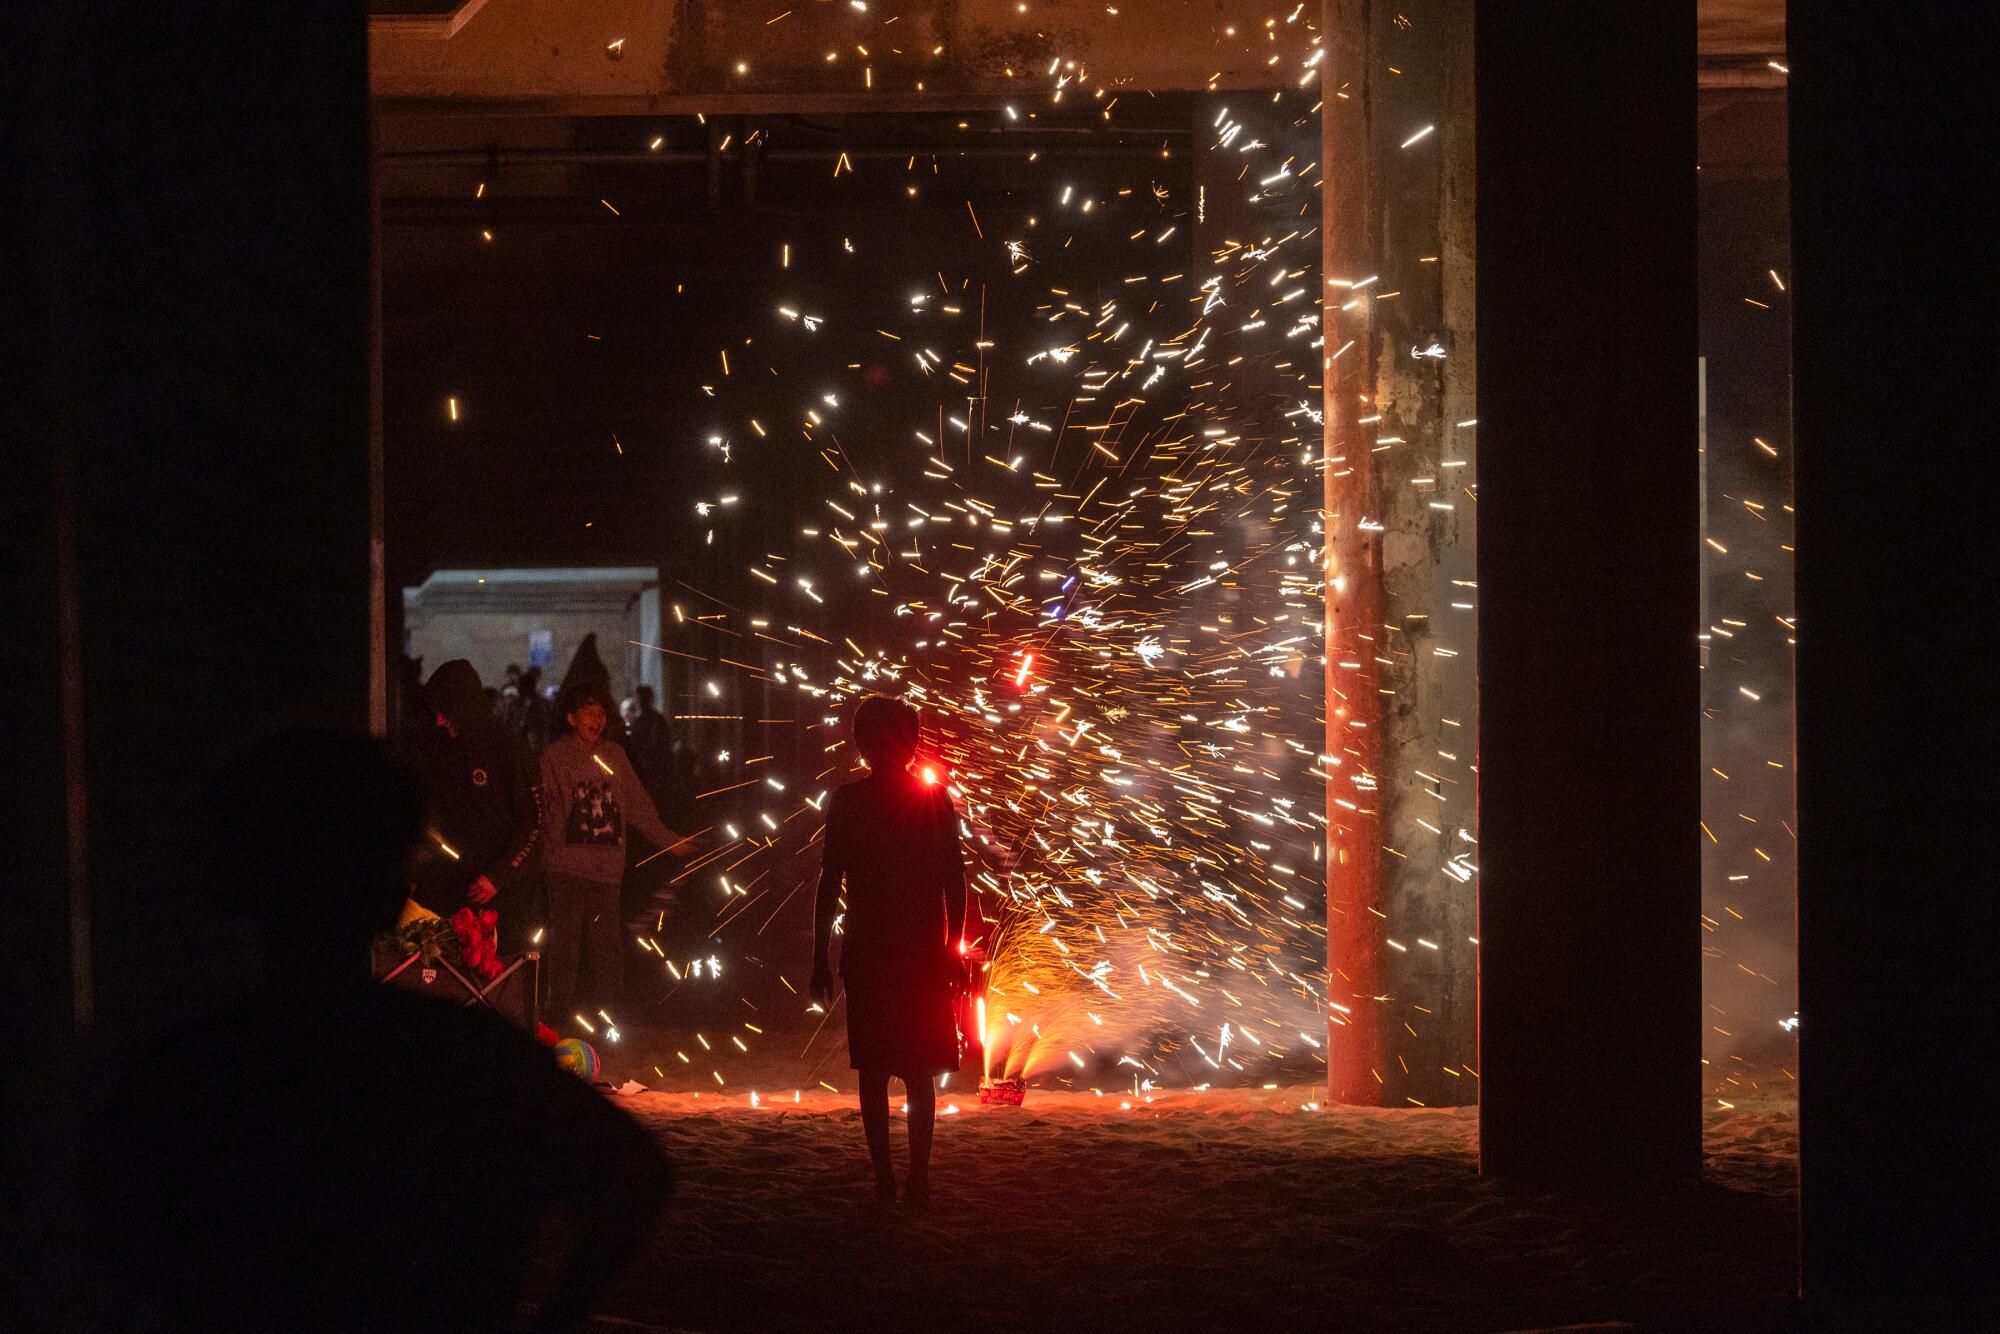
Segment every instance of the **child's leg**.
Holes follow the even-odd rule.
[[[929,1077],[914,1078],[904,1077],[908,1108],[909,1162],[907,1195],[916,1198],[927,1192],[928,1172],[935,1122],[935,1088]]]
[[[617,884],[601,885],[592,884],[590,888],[583,929],[587,944],[592,995],[597,1006],[610,1010],[622,1005],[623,951],[623,927],[620,906],[620,888]]]
[[[876,1180],[878,1198],[893,1199],[895,1183],[890,1156],[888,1120],[888,1086],[890,1074],[885,1071],[864,1069],[859,1072],[861,1110],[864,1132]]]
[[[549,887],[549,919],[544,941],[542,964],[550,1019],[559,1027],[568,1022],[576,1000],[576,986],[583,924],[581,914],[581,890],[572,882],[552,878]]]

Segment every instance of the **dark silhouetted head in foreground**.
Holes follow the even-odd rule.
[[[329,730],[301,731],[266,737],[220,768],[209,780],[207,832],[219,906],[226,915],[249,927],[267,951],[287,961],[287,973],[357,970],[365,965],[369,940],[395,923],[406,896],[404,864],[422,821],[422,797],[415,777],[369,738]]]
[[[919,717],[915,709],[900,700],[873,694],[862,700],[856,708],[852,723],[855,745],[872,769],[885,772],[896,772],[906,768],[914,757],[920,740]]]
[[[100,1327],[118,1330],[476,1330],[519,1327],[524,1275],[548,1220],[567,1216],[570,1244],[540,1300],[532,1328],[573,1328],[632,1256],[667,1194],[668,1166],[647,1135],[595,1090],[556,1066],[550,1053],[483,1007],[457,1005],[374,984],[363,968],[370,935],[393,923],[404,894],[400,869],[419,820],[415,783],[369,739],[329,732],[297,732],[262,740],[217,774],[208,807],[217,907],[258,934],[270,962],[262,989],[218,1013],[187,1016],[182,1032],[112,1071],[94,1108],[91,1207]]]

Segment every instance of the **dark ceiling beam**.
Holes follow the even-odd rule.
[[[389,96],[376,98],[378,113],[385,117],[494,119],[646,118],[741,115],[887,115],[997,113],[1033,100],[1022,95],[941,90],[934,92],[693,92],[646,95],[580,95],[479,98]],[[1781,86],[1785,75],[1768,63],[1784,58],[1781,48],[1768,52],[1704,56],[1698,63],[1698,82],[1705,87]],[[1169,96],[1273,92],[1278,88],[1247,85],[1213,88],[1148,90],[1147,95]]]
[[[620,150],[616,149],[472,149],[392,151],[380,154],[377,159],[384,168],[450,166],[498,167],[512,165],[536,167],[584,165],[692,165],[707,163],[712,155],[705,149]],[[762,162],[809,162],[830,164],[844,155],[850,160],[906,159],[913,155],[926,158],[1009,158],[1019,160],[1032,150],[1021,146],[973,145],[950,147],[933,143],[862,148],[762,149],[757,155]],[[1155,157],[1161,150],[1159,132],[1143,143],[1044,146],[1044,150],[1068,158]],[[743,156],[733,148],[716,155],[728,160]]]
[[[1701,89],[1747,88],[1783,88],[1787,78],[1784,51],[1780,48],[1767,51],[1746,52],[1700,56],[1697,63],[1697,82]]]
[[[371,35],[401,36],[440,41],[452,38],[484,7],[486,0],[369,0],[368,27]]]
[[[1001,112],[1010,105],[1018,107],[1030,100],[1021,94],[883,92],[879,93],[814,92],[766,93],[676,93],[652,95],[597,95],[502,98],[377,97],[375,106],[383,117],[508,118],[645,118],[740,115],[891,115]]]

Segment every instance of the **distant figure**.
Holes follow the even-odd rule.
[[[655,705],[654,691],[643,684],[635,690],[633,716],[627,719],[628,744],[663,818],[674,827],[693,828],[698,824],[699,764],[692,744]],[[635,745],[643,732],[648,755],[643,758]]]
[[[495,716],[503,725],[513,728],[520,709],[520,694],[522,670],[518,664],[509,664],[505,670],[505,676],[498,689],[495,701]]]
[[[450,1331],[518,1328],[523,1284],[538,1235],[554,1213],[568,1218],[567,1248],[530,1328],[576,1328],[636,1251],[669,1191],[669,1166],[641,1128],[499,1017],[370,982],[368,941],[395,922],[404,897],[402,862],[422,824],[417,782],[368,739],[324,731],[286,735],[259,744],[217,776],[210,801],[218,914],[248,933],[264,965],[253,993],[112,1071],[94,1105],[90,1198],[95,1325],[105,1331]]]
[[[835,791],[828,805],[821,873],[816,902],[812,996],[830,1006],[834,982],[828,961],[832,925],[846,884],[840,971],[844,983],[850,1063],[859,1072],[862,1119],[880,1201],[897,1198],[888,1135],[888,1082],[892,1075],[903,1080],[908,1100],[909,1166],[902,1199],[916,1205],[929,1200],[928,1172],[935,1117],[934,1077],[959,1068],[954,997],[965,976],[956,949],[963,936],[968,901],[956,813],[943,786],[909,770],[920,740],[916,710],[897,700],[873,695],[859,703],[853,718],[853,741],[870,768],[868,775]]]
[[[422,783],[427,823],[410,862],[412,898],[447,919],[463,906],[490,907],[497,912],[500,950],[511,954],[521,949],[540,915],[535,900],[536,852],[541,828],[539,768],[526,742],[494,719],[475,669],[463,658],[441,664],[424,688],[430,723],[414,727],[408,758]]]
[[[561,684],[564,690],[586,686],[593,686],[608,691],[610,679],[609,669],[603,661],[598,646],[595,631],[585,634],[572,656]]]
[[[606,695],[595,684],[570,686],[557,706],[568,730],[542,753],[544,865],[549,903],[549,922],[544,957],[551,1011],[561,1022],[579,1006],[579,971],[587,954],[596,998],[609,1004],[625,966],[620,892],[625,870],[628,825],[662,849],[679,852],[686,840],[663,823],[624,748],[604,735],[609,712]]]
[[[684,812],[670,805],[670,781],[672,777],[672,751],[666,720],[655,706],[652,687],[642,684],[619,705],[624,725],[623,745],[658,814],[669,827],[684,830],[694,828]],[[664,930],[665,919],[678,904],[672,880],[678,868],[665,860],[651,861],[630,857],[621,894],[621,919],[629,929],[636,923],[645,923],[648,931]],[[625,956],[627,973],[644,966],[651,956],[629,951]]]
[[[557,696],[559,701],[570,697],[573,692],[584,689],[594,690],[605,702],[608,710],[615,697],[609,669],[601,657],[595,632],[586,634],[578,646],[563,677]],[[618,715],[608,715],[605,733],[612,741],[622,743],[624,739],[624,721]],[[558,721],[563,717],[560,707],[557,712]]]
[[[672,749],[667,721],[655,705],[655,697],[651,686],[641,684],[623,703],[620,710],[625,729],[624,746],[656,807],[665,813],[667,805],[668,785],[672,775]]]
[[[532,752],[538,755],[550,739],[550,711],[542,683],[542,669],[531,666],[522,676],[519,687],[519,703],[512,717],[515,729],[527,742]]]
[[[691,827],[699,825],[699,801],[703,768],[692,743],[681,736],[674,736],[670,746],[670,777],[667,784],[667,806],[664,812],[669,820]]]

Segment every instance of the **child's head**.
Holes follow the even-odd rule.
[[[588,747],[594,747],[605,731],[609,716],[606,693],[594,685],[587,684],[572,687],[563,694],[559,709],[570,732]]]
[[[915,755],[920,735],[919,717],[915,709],[899,700],[873,694],[860,702],[852,719],[854,742],[873,770],[897,772],[907,767]]]

